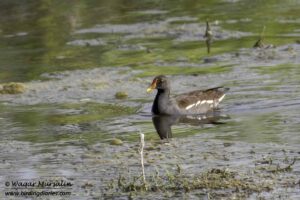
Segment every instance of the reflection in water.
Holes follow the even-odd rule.
[[[169,116],[165,115],[161,116],[156,115],[152,117],[152,121],[156,130],[162,140],[163,139],[172,138],[172,133],[171,126],[175,124],[180,123],[189,124],[195,126],[202,126],[205,124],[224,124],[224,122],[217,122],[221,119],[227,119],[230,117],[228,116],[220,115],[220,113],[218,112],[213,112],[215,113],[211,113],[204,115],[200,115],[180,116]]]
[[[168,138],[172,138],[172,134],[171,127],[174,123],[175,124],[178,119],[178,116],[153,116],[152,119],[152,121],[156,130],[162,140],[163,139]]]

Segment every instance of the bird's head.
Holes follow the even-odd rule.
[[[151,85],[150,86],[147,90],[148,94],[149,93],[153,90],[155,89],[162,90],[170,89],[170,86],[169,81],[166,76],[162,75],[158,75],[160,76],[156,76],[153,80]]]

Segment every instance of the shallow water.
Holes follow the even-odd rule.
[[[21,94],[0,96],[1,153],[0,178],[2,182],[20,177],[24,179],[38,179],[42,177],[62,177],[75,183],[72,190],[74,199],[82,199],[88,196],[102,198],[106,195],[112,198],[111,193],[105,190],[109,181],[119,175],[140,173],[137,150],[140,132],[144,133],[146,142],[151,148],[146,151],[146,172],[150,175],[154,168],[171,169],[179,162],[184,171],[195,174],[211,168],[229,168],[242,174],[257,170],[256,163],[263,158],[270,158],[282,166],[284,157],[289,160],[297,158],[292,171],[273,177],[273,192],[251,193],[247,198],[279,198],[282,190],[290,200],[299,198],[299,184],[285,185],[288,180],[299,181],[299,176],[300,88],[299,2],[294,0],[282,1],[196,1],[169,1],[159,2],[114,0],[109,2],[85,1],[78,3],[35,1],[29,0],[25,3],[1,2],[0,53],[1,83],[16,81],[25,84],[26,91]],[[231,89],[221,105],[221,118],[215,123],[199,123],[182,121],[171,126],[172,137],[167,144],[161,141],[153,125],[150,111],[154,94],[146,94],[146,88],[157,74],[168,74],[172,84],[172,94],[223,85]],[[211,54],[207,54],[204,35],[206,18],[210,21],[214,37],[211,49]],[[264,34],[265,42],[277,47],[264,49],[252,49],[264,26],[266,27]],[[168,194],[174,198],[199,198],[203,192],[195,191],[185,194]],[[149,199],[160,198],[162,193],[134,194]],[[120,91],[125,92],[129,95],[124,99],[116,99],[115,94]],[[119,146],[110,145],[113,138],[121,139],[123,144]],[[126,199],[129,194],[119,193],[114,197]],[[1,190],[9,190],[2,184]],[[269,174],[263,170],[258,173]],[[228,192],[225,197],[232,198]],[[254,175],[254,180],[260,179]]]

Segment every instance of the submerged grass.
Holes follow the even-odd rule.
[[[258,164],[258,169],[261,170],[271,173],[276,173],[289,172],[293,170],[293,166],[299,158],[295,157],[292,159],[290,159],[287,155],[284,159],[283,163],[285,163],[285,165],[281,164],[282,163],[274,162],[272,158],[273,157],[263,158],[263,159],[256,162],[257,166]]]

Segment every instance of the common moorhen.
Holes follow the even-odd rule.
[[[204,114],[217,108],[218,104],[223,100],[225,96],[225,92],[229,90],[229,88],[217,87],[205,90],[198,90],[178,95],[173,98],[170,97],[170,83],[167,77],[163,75],[159,75],[154,78],[152,83],[147,90],[148,93],[152,91],[153,89],[157,89],[157,93],[153,103],[152,109],[152,113],[158,115],[187,115]]]

